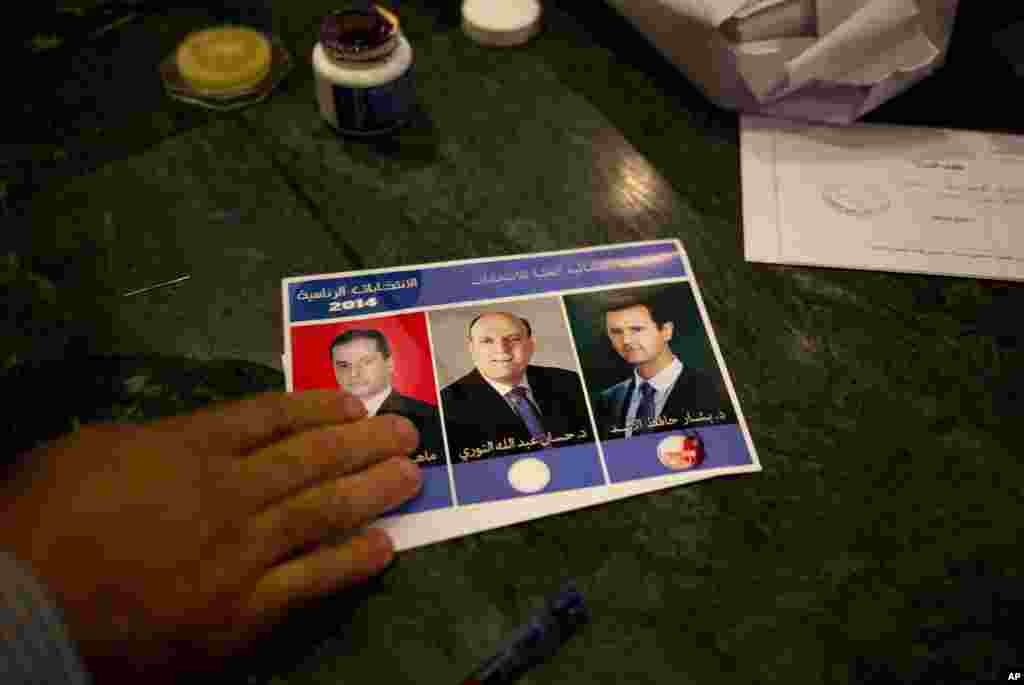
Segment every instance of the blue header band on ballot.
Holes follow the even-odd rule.
[[[672,241],[617,248],[576,251],[564,254],[453,264],[355,276],[306,280],[288,284],[290,322],[314,321],[399,311],[404,309],[518,296],[687,276],[681,255]]]

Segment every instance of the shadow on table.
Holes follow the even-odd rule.
[[[393,134],[377,137],[368,137],[364,138],[345,136],[334,131],[325,125],[325,135],[337,136],[345,141],[347,153],[361,165],[378,166],[385,160],[406,170],[426,167],[436,164],[440,158],[440,133],[432,116],[421,104],[417,103],[409,120],[405,125]]]
[[[100,357],[76,354],[72,345],[65,359],[31,360],[16,364],[0,373],[0,385],[11,402],[0,420],[0,446],[8,459],[37,445],[71,431],[77,426],[97,422],[142,422],[196,410],[216,401],[238,399],[255,393],[285,389],[282,372],[261,365],[233,360],[200,361],[174,357]]]
[[[737,115],[713,104],[647,41],[645,37],[605,2],[582,5],[559,1],[546,16],[545,34],[532,45],[567,88],[590,101],[638,152],[671,183],[675,192],[700,214],[734,221],[738,197]]]
[[[340,592],[333,593],[290,611],[263,640],[253,646],[252,652],[226,663],[223,673],[228,682],[246,682],[250,685],[287,682],[291,674],[322,668],[328,671],[331,682],[371,683],[375,675],[373,662],[366,660],[354,660],[364,672],[332,673],[331,660],[324,657],[343,652],[353,624],[353,617],[376,594],[387,591],[382,576],[376,576],[365,582]]]

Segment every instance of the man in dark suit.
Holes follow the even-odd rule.
[[[536,342],[527,319],[507,313],[489,313],[477,317],[469,325],[467,345],[476,369],[444,388],[441,392],[452,462],[580,443],[592,439],[589,419],[580,379],[575,372],[558,368],[530,365]]]
[[[350,329],[335,338],[330,347],[330,353],[335,376],[339,386],[361,400],[366,408],[369,416],[380,414],[398,414],[411,420],[420,432],[420,443],[412,459],[423,465],[444,465],[445,460],[440,429],[440,417],[435,407],[417,399],[400,394],[392,388],[393,362],[391,347],[385,334],[373,329]]]
[[[655,297],[644,301],[626,299],[611,303],[605,312],[606,332],[613,348],[634,369],[630,377],[602,391],[597,398],[595,410],[599,430],[603,438],[629,437],[638,432],[651,432],[734,421],[734,413],[723,386],[718,378],[698,369],[685,366],[669,346],[675,327],[665,302]]]

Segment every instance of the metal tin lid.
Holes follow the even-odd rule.
[[[213,95],[229,95],[248,91],[262,82],[271,70],[272,48],[269,39],[262,33],[246,27],[236,26],[223,26],[210,28],[189,34],[180,44],[176,51],[177,67],[182,77],[197,91]]]
[[[344,62],[377,60],[388,55],[396,48],[398,43],[399,23],[397,17],[392,13],[377,5],[373,5],[366,8],[358,7],[350,9],[334,11],[325,16],[321,24],[320,41],[326,53],[332,60]]]
[[[462,24],[464,32],[477,43],[488,46],[516,46],[526,43],[539,32],[541,25],[541,6],[538,0],[465,0],[462,6]]]

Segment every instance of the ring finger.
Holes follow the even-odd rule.
[[[319,484],[284,500],[252,517],[247,528],[245,554],[255,563],[263,565],[273,564],[294,552],[316,543],[339,531],[355,529],[413,497],[419,490],[421,483],[419,468],[406,457],[396,457],[371,466],[359,472]]]

